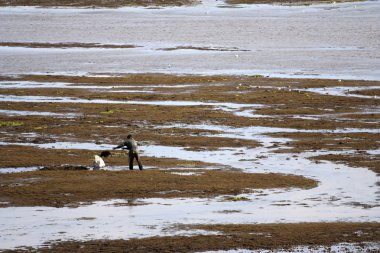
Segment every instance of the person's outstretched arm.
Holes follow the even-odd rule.
[[[118,146],[113,148],[113,150],[124,147],[125,145],[125,143],[123,143],[119,145]]]

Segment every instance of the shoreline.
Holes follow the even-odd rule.
[[[223,251],[230,252],[331,252],[380,252],[380,212],[379,195],[380,179],[380,78],[377,33],[380,1],[312,3],[231,5],[223,1],[205,0],[201,5],[183,6],[192,0],[172,0],[173,6],[143,6],[109,8],[87,7],[0,7],[0,74],[0,152],[4,158],[0,162],[0,252],[11,252],[192,252]],[[132,134],[137,141],[144,170],[128,171],[128,152],[113,150],[128,134]],[[107,167],[101,171],[87,171],[97,154],[110,150],[113,155],[104,159]]]
[[[137,8],[158,9],[163,8],[182,7],[186,8],[191,7],[197,7],[205,5],[205,6],[209,7],[209,1],[195,0],[176,0],[166,1],[156,0],[152,1],[136,0],[128,4],[116,3],[105,4],[95,0],[87,1],[86,0],[78,1],[84,3],[73,3],[69,1],[65,4],[61,1],[55,4],[50,1],[38,0],[17,0],[10,3],[4,3],[5,0],[0,0],[0,8],[15,7],[29,7],[47,9],[65,8],[80,9],[92,9],[96,10],[103,9]],[[227,0],[221,3],[217,2],[215,6],[222,8],[239,8],[240,6],[259,5],[284,6],[292,7],[316,5],[335,4],[363,2],[369,1],[371,0],[339,0],[335,1],[327,0],[286,0],[282,1],[276,0]]]

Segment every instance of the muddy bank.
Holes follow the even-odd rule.
[[[378,155],[370,155],[366,152],[362,152],[358,152],[354,154],[345,154],[347,155],[341,154],[337,154],[319,155],[312,158],[318,161],[330,161],[338,163],[343,163],[353,167],[364,167],[368,168],[372,170],[380,175],[380,156]]]
[[[270,127],[283,128],[285,132],[278,130],[270,136],[294,139],[282,146],[283,152],[296,153],[313,150],[327,150],[334,151],[379,149],[379,112],[380,100],[375,97],[376,91],[373,87],[380,86],[380,82],[351,80],[289,79],[267,78],[260,76],[184,76],[153,74],[129,74],[131,75],[95,77],[34,75],[13,77],[1,77],[2,85],[0,107],[2,111],[0,115],[1,131],[5,133],[0,140],[5,142],[28,143],[49,143],[61,141],[120,144],[128,133],[133,133],[142,146],[151,144],[184,147],[189,150],[200,151],[242,147],[255,148],[260,146],[259,142],[253,139],[222,137],[220,131],[183,127],[190,125],[212,125],[232,127]],[[71,151],[46,151],[46,159],[39,159],[37,148],[0,146],[10,159],[1,162],[0,167],[39,166],[70,164],[73,156],[78,161],[78,165],[89,165],[93,156],[93,152],[82,151],[77,155]],[[174,166],[185,162],[161,158],[143,157],[145,164],[159,167]],[[110,161],[114,165],[124,165],[125,160],[119,152],[120,158],[112,157]],[[7,110],[24,111],[28,108],[24,115],[6,115]],[[355,88],[361,88],[360,93],[367,97],[355,97],[350,95]],[[48,112],[65,115],[75,114],[69,117],[48,116]],[[45,115],[28,115],[28,111]],[[342,88],[347,92],[341,95]],[[31,84],[33,88],[23,87]],[[20,101],[11,100],[22,97]],[[50,98],[46,103],[43,98]]]
[[[316,187],[316,181],[297,176],[274,174],[252,174],[214,170],[189,170],[172,170],[168,171],[160,170],[126,171],[81,171],[40,171],[0,175],[1,197],[1,202],[9,202],[9,206],[49,206],[58,207],[78,205],[80,202],[89,203],[96,201],[117,198],[127,199],[140,198],[167,198],[190,197],[204,198],[222,195],[235,195],[250,192],[254,189],[299,187],[304,188]]]
[[[59,1],[39,0],[0,0],[0,6],[28,6],[51,7],[76,7],[107,8],[130,7],[150,7],[154,6],[157,7],[180,6],[191,6],[196,5],[201,3],[203,1],[197,0],[134,0],[130,1],[116,0],[107,1],[95,0],[82,0],[78,1],[68,0]],[[227,0],[226,3],[230,5],[243,4],[273,4],[296,5],[308,5],[314,3],[333,3],[328,0]],[[350,0],[341,0],[335,2],[347,2]],[[221,6],[223,7],[229,7],[228,6]]]
[[[151,237],[139,239],[121,240],[97,240],[81,242],[77,241],[58,242],[47,243],[46,246],[36,249],[30,248],[25,250],[21,249],[7,252],[24,252],[28,251],[33,252],[97,252],[101,251],[124,252],[196,252],[239,249],[244,250],[271,250],[275,251],[281,249],[293,252],[295,246],[302,246],[301,251],[317,249],[321,246],[325,251],[330,252],[332,245],[339,243],[358,243],[357,248],[358,251],[373,252],[366,249],[366,244],[360,242],[372,242],[378,248],[378,243],[380,239],[380,227],[378,223],[305,223],[303,224],[277,224],[255,225],[204,225],[188,226],[187,229],[200,229],[210,231],[216,231],[221,233],[217,235],[173,236]],[[345,252],[351,252],[350,244],[347,244],[340,249]]]
[[[286,150],[286,153],[290,151],[296,153],[300,153],[308,151],[316,151],[320,150],[329,151],[343,151],[347,150],[359,151],[377,149],[380,147],[378,141],[380,138],[380,133],[302,133],[280,133],[270,134],[271,136],[285,138],[289,138],[294,139],[287,144],[293,149],[289,150]]]
[[[337,96],[333,94],[321,94],[307,90],[314,88],[352,87],[377,86],[380,82],[323,80],[311,80],[277,79],[257,77],[211,77],[151,75],[130,75],[125,77],[98,78],[35,76],[24,77],[16,79],[3,78],[4,81],[66,82],[83,84],[84,89],[72,88],[36,88],[30,89],[21,87],[4,89],[0,91],[5,96],[42,96],[56,100],[59,104],[58,108],[53,104],[46,103],[42,106],[50,111],[55,110],[67,111],[76,108],[88,117],[81,124],[88,122],[99,124],[95,117],[101,117],[104,124],[117,125],[124,119],[126,124],[139,125],[142,121],[152,125],[165,124],[169,122],[192,124],[201,124],[205,122],[227,125],[238,127],[255,125],[277,127],[288,127],[300,129],[370,128],[377,128],[378,114],[360,114],[367,109],[376,109],[380,104],[380,100],[370,96],[366,98],[346,96]],[[6,104],[0,103],[0,109],[16,109],[27,105],[20,102],[12,104],[10,99]],[[318,120],[309,120],[307,116],[323,115],[329,113],[331,118],[322,118]],[[351,113],[350,119],[360,118],[361,120],[346,120],[346,116],[340,121],[338,113]],[[105,86],[109,90],[103,90],[98,87],[93,89],[89,83]],[[30,110],[36,110],[42,105],[34,104]],[[151,116],[146,118],[142,111]],[[184,83],[191,86],[178,86]],[[176,106],[167,106],[171,104]]]
[[[380,173],[380,156],[366,151],[374,150],[378,150],[380,147],[379,143],[380,133],[341,133],[343,134],[335,133],[334,134],[328,133],[279,133],[270,135],[273,136],[293,139],[292,141],[288,142],[284,149],[276,151],[285,153],[292,152],[296,153],[311,152],[315,152],[316,154],[312,159],[317,162],[326,161],[330,161],[336,163],[343,163],[349,166],[356,167],[363,167],[368,168],[377,173]],[[317,154],[322,150],[325,154]],[[339,152],[346,152],[340,155]]]
[[[121,45],[114,44],[110,44],[88,43],[33,43],[11,42],[0,42],[0,46],[11,47],[17,47],[38,48],[104,48],[108,49],[125,48],[135,48],[139,46],[133,45],[127,45],[119,44]]]
[[[94,160],[94,155],[99,155],[100,151],[65,149],[46,149],[34,147],[9,145],[2,145],[0,148],[2,154],[8,158],[3,160],[0,164],[0,170],[3,168],[31,167],[58,166],[64,164],[72,165],[91,166]],[[176,159],[166,158],[160,157],[160,158],[141,155],[141,160],[145,166],[153,168],[165,168],[174,167],[179,168],[183,167],[200,168],[214,165],[206,162],[194,161],[184,161]],[[127,170],[128,164],[128,156],[127,152],[119,151],[112,151],[112,156],[104,159],[106,164],[110,166],[124,166]]]
[[[273,4],[292,5],[301,5],[320,4],[327,4],[325,3],[331,4],[347,2],[351,2],[353,0],[340,0],[336,1],[324,0],[226,0],[226,3],[231,4]]]
[[[104,243],[116,251],[121,247],[128,248],[131,241],[93,241],[113,234],[112,239],[137,237],[129,227],[141,229],[139,236],[174,235],[173,231],[166,232],[168,226],[178,223],[253,223],[341,221],[378,221],[378,213],[376,177],[372,171],[337,164],[346,160],[355,161],[358,154],[363,155],[362,165],[376,171],[379,133],[379,112],[380,100],[375,97],[380,82],[304,79],[281,79],[258,76],[178,76],[149,74],[137,75],[92,77],[68,76],[24,76],[2,77],[0,85],[0,129],[2,133],[0,150],[7,158],[0,163],[1,168],[11,168],[37,166],[59,166],[63,164],[89,166],[92,162],[93,156],[122,142],[127,134],[132,133],[140,145],[142,161],[147,171],[39,171],[0,175],[2,193],[1,204],[18,212],[28,210],[30,217],[37,217],[32,227],[17,218],[19,214],[11,216],[9,222],[19,224],[28,240],[29,234],[38,234],[40,238],[26,244],[30,246],[41,245],[44,240],[64,239],[59,249],[75,247],[103,247]],[[137,240],[135,244],[146,245],[143,251],[160,241],[156,251],[181,251],[181,245],[200,245],[199,250],[247,248],[258,248],[265,244],[276,249],[310,242],[304,235],[313,228],[297,231],[298,237],[290,237],[293,233],[283,236],[284,240],[266,241],[256,245],[253,232],[239,231],[239,238],[249,238],[240,245],[239,239],[214,248],[210,241],[225,241],[223,236],[193,237],[204,242],[196,243],[188,237],[163,237]],[[327,237],[311,235],[313,245],[326,245],[344,241],[345,228],[340,228],[336,237],[326,232],[317,233]],[[126,168],[127,158],[124,151],[118,151],[104,160],[108,166]],[[79,211],[71,219],[67,228],[67,219],[51,227],[54,232],[45,233],[46,224],[70,210]],[[16,230],[4,239],[8,248],[22,245],[11,240],[20,236]],[[358,237],[351,242],[377,241],[375,230],[369,230],[368,237]],[[109,201],[116,198],[126,200],[116,207],[94,201],[100,200]],[[98,214],[87,216],[88,211],[96,210],[106,213],[116,212],[116,216],[104,217]],[[333,163],[323,161],[325,157],[309,160],[313,156],[334,154]],[[288,175],[297,174],[320,181],[317,187],[307,189],[317,182]],[[50,212],[41,212],[35,205],[46,205]],[[267,187],[302,187],[297,188],[254,190]],[[128,214],[128,220],[119,216],[120,210]],[[94,224],[89,221],[96,221],[96,231],[88,235]],[[87,243],[66,242],[72,240],[91,240]],[[74,231],[79,221],[83,226],[81,231]],[[364,163],[369,156],[375,163]],[[332,242],[327,240],[330,236],[337,239]],[[360,98],[354,92],[361,90]],[[10,226],[3,223],[4,230]],[[34,230],[37,223],[40,231]],[[127,229],[119,227],[124,223]],[[114,235],[117,230],[121,236]]]
[[[196,0],[136,0],[131,0],[127,1],[119,0],[104,1],[100,0],[78,0],[80,1],[66,0],[53,1],[47,0],[10,0],[12,1],[4,0],[0,0],[0,6],[29,6],[52,7],[64,6],[67,7],[100,7],[113,8],[131,6],[129,7],[140,6],[146,7],[149,6],[181,6],[194,5],[200,2]]]

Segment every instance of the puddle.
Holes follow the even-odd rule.
[[[14,145],[31,146],[48,149],[74,149],[95,150],[108,150],[112,149],[115,145],[107,144],[84,143],[66,142],[43,143],[16,143],[0,142],[0,145]]]
[[[37,167],[18,167],[16,168],[0,168],[0,174],[16,173],[23,172],[35,171],[41,168]]]
[[[202,175],[204,173],[200,172],[172,172],[171,174],[181,175],[186,176],[198,175]]]

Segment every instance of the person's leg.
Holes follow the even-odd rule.
[[[134,155],[132,151],[130,151],[129,154],[129,170],[133,170],[133,163]]]
[[[136,153],[135,151],[134,156],[138,164],[140,170],[143,170],[143,167],[139,156],[137,152]]]

